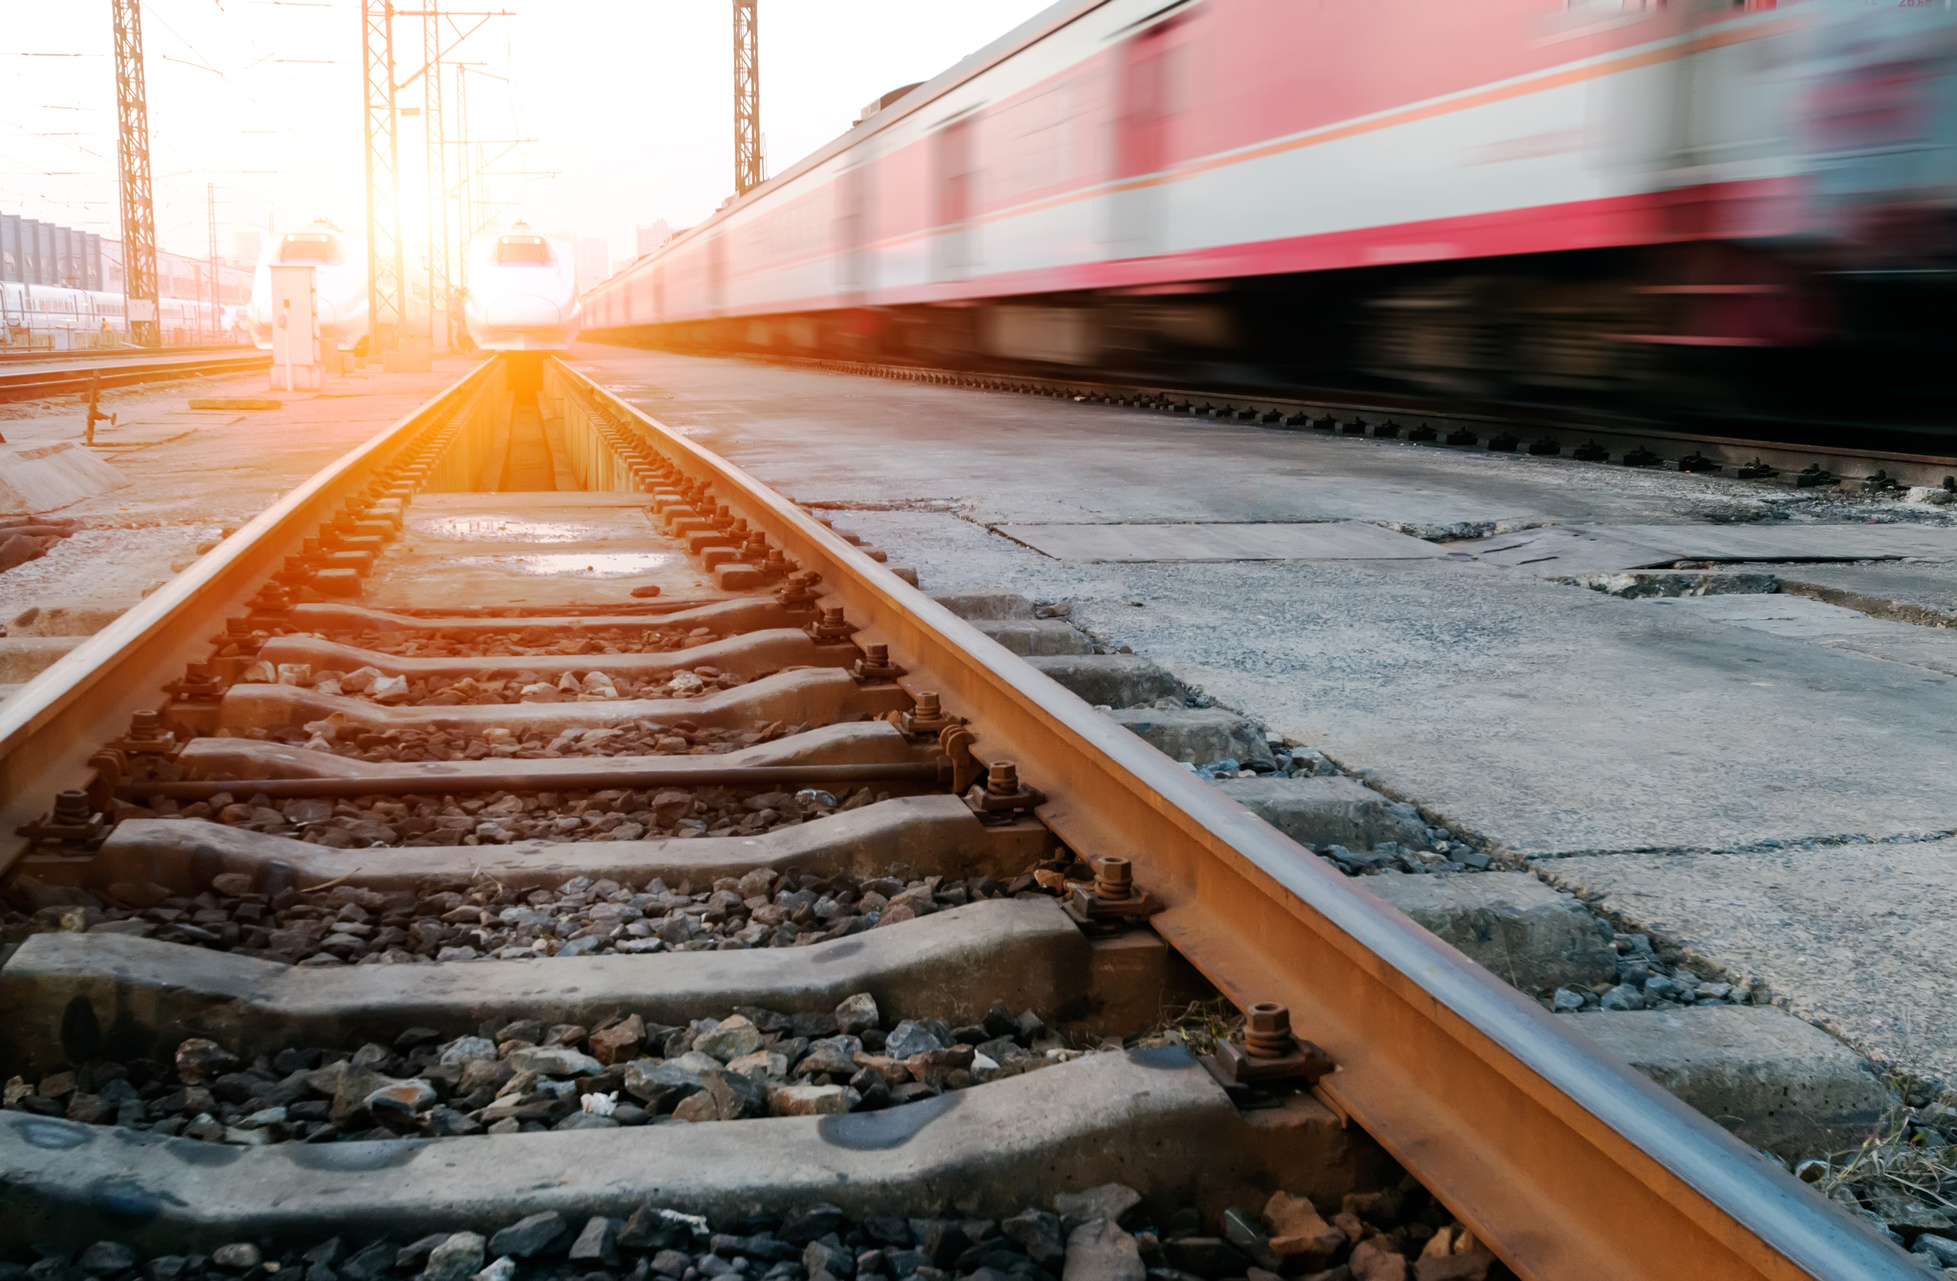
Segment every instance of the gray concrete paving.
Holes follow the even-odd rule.
[[[1324,754],[1447,827],[1608,889],[1607,907],[1647,894],[1668,905],[1653,931],[1691,928],[1693,953],[1734,972],[1758,972],[1801,1013],[1879,1058],[1957,1079],[1957,1031],[1923,1015],[1957,999],[1957,942],[1922,930],[1909,936],[1910,952],[1857,968],[1815,963],[1767,972],[1761,956],[1818,956],[1838,933],[1791,906],[1777,913],[1714,910],[1771,868],[1775,843],[1931,837],[1957,830],[1957,634],[1787,596],[1625,600],[1553,579],[1688,558],[1784,561],[1755,567],[1883,600],[1957,604],[1953,514],[1892,499],[1163,416],[1142,411],[593,346],[573,355],[598,381],[806,504],[826,509],[942,590],[1011,589],[1039,602],[1073,601],[1071,618],[1110,650],[1127,645],[1215,699]],[[1052,558],[994,531],[1001,525],[1330,522],[1357,520],[1445,544],[1448,555],[1422,559],[1087,563]],[[1875,917],[1913,891],[1917,866],[1834,884],[1840,910]],[[1865,559],[1816,567],[1799,559],[1833,554]],[[1561,566],[1524,550],[1548,546]],[[1907,1039],[1883,1031],[1913,1019]]]
[[[0,574],[0,620],[12,635],[89,635],[196,560],[199,547],[240,526],[300,481],[407,414],[475,366],[469,359],[443,359],[430,373],[336,376],[321,391],[276,393],[281,410],[193,410],[189,399],[267,396],[263,371],[104,391],[101,408],[117,415],[117,423],[98,425],[93,446],[83,444],[84,412],[75,395],[0,405],[0,429],[12,443],[64,444],[87,450],[116,468],[130,484],[58,508],[86,526],[41,558]]]
[[[1951,1025],[1952,994],[1957,991],[1957,949],[1951,945],[1951,922],[1957,919],[1957,840],[1906,844],[1847,844],[1717,853],[1595,856],[1557,860],[1548,870],[1554,882],[1586,894],[1602,894],[1602,906],[1625,923],[1668,938],[1705,967],[1768,988],[1775,1001],[1872,1057],[1907,1072],[1957,1081],[1957,1041]]]

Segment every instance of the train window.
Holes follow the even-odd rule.
[[[499,239],[496,248],[496,262],[501,265],[516,264],[552,264],[554,260],[549,244],[543,237],[531,236],[507,236]]]
[[[278,261],[282,263],[308,263],[337,266],[345,261],[343,251],[337,239],[324,233],[292,233],[284,236],[281,242]]]

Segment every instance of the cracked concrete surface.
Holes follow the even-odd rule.
[[[1957,877],[1940,837],[1957,828],[1957,633],[1788,596],[1625,600],[1548,580],[1566,569],[1489,555],[1502,538],[1453,544],[1443,559],[1089,563],[1052,559],[992,531],[1004,523],[1366,521],[1433,538],[1551,526],[1699,526],[1698,542],[1771,547],[1774,529],[1798,529],[1802,556],[1833,526],[1860,556],[1882,555],[1888,522],[1903,560],[1745,567],[1912,606],[1912,619],[1957,609],[1957,553],[1948,510],[1768,484],[1171,417],[1147,411],[590,346],[573,355],[601,383],[917,568],[927,588],[1005,589],[1074,604],[1072,619],[1110,646],[1129,645],[1215,698],[1324,753],[1451,827],[1533,860],[1625,921],[1674,939],[1705,963],[1770,984],[1785,1004],[1864,1051],[1904,1069],[1957,1079],[1957,1034],[1939,1014],[1957,999],[1957,943],[1946,926]],[[1855,850],[1920,850],[1906,859],[1844,856]],[[1739,524],[1747,540],[1714,537]]]

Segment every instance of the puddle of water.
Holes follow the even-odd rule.
[[[617,526],[577,522],[549,521],[499,517],[450,516],[434,520],[417,530],[436,538],[458,541],[491,540],[499,542],[558,543],[602,541],[617,537],[621,532]]]
[[[676,553],[622,553],[540,553],[509,556],[460,557],[448,562],[455,565],[491,568],[518,573],[564,577],[610,579],[647,575],[680,564],[684,558]]]

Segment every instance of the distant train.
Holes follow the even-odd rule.
[[[328,222],[318,222],[305,229],[286,233],[267,243],[254,270],[251,301],[246,316],[252,339],[260,349],[272,348],[273,316],[270,267],[274,264],[305,265],[315,267],[315,287],[322,346],[343,351],[365,351],[369,333],[369,304],[366,260],[363,247]]]
[[[570,240],[535,234],[520,222],[508,232],[481,236],[471,245],[464,313],[469,335],[479,347],[491,350],[564,350],[578,337],[581,321],[574,256]]]
[[[0,282],[0,344],[25,340],[32,334],[37,345],[45,342],[38,336],[54,332],[65,333],[71,346],[82,346],[98,342],[104,333],[126,337],[125,297],[120,293],[16,282]],[[159,302],[158,315],[166,343],[176,334],[208,334],[212,327],[210,303],[166,297]],[[221,308],[218,328],[221,333],[230,330],[229,308]]]
[[[585,295],[586,335],[623,342],[1044,372],[1094,370],[1289,386],[1397,388],[1507,400],[1662,405],[1670,412],[1946,422],[1955,404],[1947,362],[1957,335],[1957,15],[1946,5],[1845,0],[1490,0],[1466,5],[1389,0],[1063,0],[933,80],[878,99],[854,128]]]

